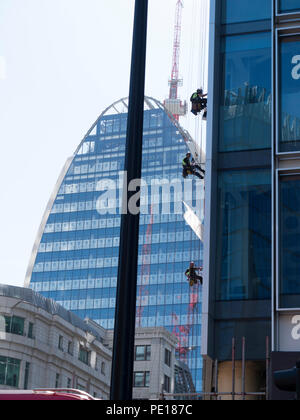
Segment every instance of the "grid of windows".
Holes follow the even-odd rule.
[[[280,24],[295,13],[300,13],[300,2],[296,0],[278,0],[278,11],[280,16],[275,38],[276,44],[275,55],[276,95],[277,112],[274,121],[276,137],[276,147],[274,151],[274,157],[278,169],[275,173],[276,185],[274,197],[276,205],[274,222],[277,221],[276,238],[276,275],[274,279],[274,286],[277,292],[277,310],[300,309],[299,298],[300,290],[299,286],[298,263],[299,198],[300,163],[299,159],[300,143],[300,118],[298,102],[300,83],[300,57],[299,53],[300,37],[300,28],[299,17],[295,15],[288,28]],[[288,159],[292,162],[290,166],[291,170],[284,168],[284,159]],[[278,331],[279,337],[282,333],[279,327]]]
[[[209,248],[203,265],[209,267],[210,287],[206,304],[209,321],[203,323],[204,336],[208,337],[204,350],[212,359],[229,360],[232,336],[245,335],[252,345],[247,356],[251,360],[265,358],[265,343],[258,333],[272,337],[272,351],[299,351],[298,325],[300,308],[299,293],[299,251],[300,125],[299,102],[300,76],[300,0],[267,0],[244,2],[241,8],[238,0],[211,1],[214,47],[209,72],[211,76],[210,85],[214,87],[214,102],[211,114],[210,136],[207,143],[212,160],[211,171],[206,174],[206,188],[209,200],[207,217],[211,219],[207,244]],[[211,295],[219,302],[211,303]]]
[[[121,217],[120,213],[122,174],[124,166],[127,114],[105,115],[98,120],[96,131],[85,139],[75,157],[60,187],[41,239],[30,283],[31,288],[56,301],[83,318],[88,317],[96,321],[105,328],[112,329],[114,325]],[[143,208],[140,218],[137,306],[142,327],[164,326],[171,332],[179,326],[188,324],[189,287],[184,274],[190,261],[197,261],[202,265],[202,244],[184,220],[182,211],[178,212],[178,202],[181,207],[183,197],[172,189],[169,197],[160,190],[154,192],[150,187],[152,179],[172,181],[179,178],[183,193],[193,193],[191,204],[200,217],[203,197],[203,184],[197,180],[188,180],[185,186],[181,182],[181,159],[187,152],[187,147],[177,128],[162,109],[145,110],[144,119],[142,178],[149,187],[142,195]],[[202,362],[200,346],[201,322],[201,296],[200,292],[192,340],[197,340],[198,347],[192,346],[188,362],[200,392],[202,383]],[[151,253],[143,256],[143,246],[147,240],[147,232],[151,222]],[[116,184],[115,200],[106,199],[107,188],[102,186]],[[143,264],[150,264],[150,273],[146,283],[141,274]],[[150,215],[151,200],[158,204],[154,215]],[[105,204],[105,214],[99,211],[99,205]],[[167,202],[169,211],[162,210]],[[174,327],[174,314],[178,322]],[[201,192],[196,197],[196,190]]]

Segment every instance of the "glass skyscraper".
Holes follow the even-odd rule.
[[[67,161],[49,203],[36,240],[26,278],[26,285],[47,297],[53,299],[82,318],[89,317],[108,330],[114,328],[115,303],[117,280],[121,215],[121,203],[127,122],[128,99],[121,99],[105,110],[89,131],[73,156]],[[203,181],[189,180],[183,183],[181,162],[188,150],[186,142],[188,133],[168,114],[162,104],[152,98],[145,97],[142,174],[142,191],[139,240],[139,268],[137,298],[137,322],[139,326],[146,327],[164,326],[179,337],[178,357],[188,363],[198,392],[202,386],[201,329],[201,286],[190,287],[184,274],[190,262],[202,265],[202,245],[198,237],[186,223],[183,216],[183,200],[194,208],[200,219],[203,218],[202,210]]]
[[[299,359],[300,337],[299,331],[300,319],[300,244],[299,240],[300,212],[299,182],[300,178],[300,115],[299,106],[300,74],[300,0],[255,0],[243,3],[241,8],[239,0],[211,0],[211,50],[209,68],[209,93],[214,100],[208,112],[205,194],[205,224],[204,259],[205,275],[203,293],[202,349],[208,375],[214,364],[219,370],[219,391],[232,390],[232,359],[234,354],[238,371],[249,382],[239,383],[240,391],[243,386],[250,391],[264,391],[267,398],[285,398],[273,384],[271,370],[292,368]],[[241,368],[243,353],[246,360]]]

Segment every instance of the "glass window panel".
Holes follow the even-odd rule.
[[[294,12],[299,12],[300,10],[300,0],[278,0],[279,8],[279,13],[283,13],[285,12],[289,13]]]
[[[163,385],[164,391],[169,392],[170,392],[170,385],[171,381],[170,377],[169,377],[166,375],[164,375],[164,387]]]
[[[144,361],[145,359],[145,346],[136,346],[135,356],[135,360],[138,361]]]
[[[299,105],[300,83],[300,55],[299,51],[300,45],[300,35],[284,37],[280,38],[279,51],[279,128],[278,126],[279,148],[279,152],[300,151],[300,110]]]
[[[150,372],[145,372],[145,387],[149,387],[150,383]]]
[[[134,387],[144,387],[144,372],[134,372]]]
[[[280,275],[280,306],[284,308],[300,308],[300,284],[299,280],[300,260],[300,175],[294,175],[292,176],[284,176],[280,178],[279,195],[280,195],[279,204],[280,208],[279,223],[279,245],[280,267],[279,271]]]
[[[24,335],[24,327],[25,319],[18,317],[14,316],[12,317],[11,328],[11,333],[13,334],[20,335]]]
[[[218,225],[219,236],[217,241],[220,245],[217,257],[217,300],[264,299],[270,299],[271,277],[271,178],[269,170],[256,170],[254,171],[234,171],[221,174],[219,178],[218,195],[219,220]]]
[[[134,372],[134,387],[149,387],[150,379],[150,372]]]
[[[78,359],[82,362],[87,365],[89,365],[90,357],[90,352],[81,346],[80,346]]]
[[[271,142],[271,34],[267,32],[253,34],[229,36],[223,39],[222,47],[223,67],[222,91],[221,100],[219,150],[222,152],[244,150],[271,148]]]
[[[270,0],[260,0],[244,1],[241,7],[241,0],[222,0],[222,23],[230,23],[243,22],[254,21],[258,20],[271,19],[271,6],[272,4]]]
[[[17,388],[19,384],[20,369],[21,361],[16,359],[5,357],[0,356],[0,385],[3,385],[12,387]]]

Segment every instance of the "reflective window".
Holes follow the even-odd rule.
[[[90,317],[104,328],[112,329],[114,325],[121,216],[119,208],[115,209],[109,196],[104,200],[106,187],[100,188],[102,179],[112,181],[119,186],[123,184],[120,171],[124,169],[127,114],[104,115],[97,123],[97,136],[88,136],[73,161],[63,181],[50,213],[36,259],[30,285],[34,290],[56,301],[82,318]],[[188,322],[190,288],[184,273],[192,259],[202,266],[202,244],[184,220],[182,213],[175,213],[177,201],[182,206],[182,194],[175,194],[175,186],[170,187],[170,194],[159,187],[159,193],[151,191],[151,180],[182,180],[182,159],[188,151],[186,144],[177,128],[162,109],[155,108],[144,112],[144,123],[142,176],[148,186],[142,194],[143,206],[148,213],[140,215],[139,249],[137,291],[137,325],[144,327],[165,326],[171,333],[180,334],[181,325]],[[185,188],[184,200],[198,212],[202,211],[203,183],[199,184],[194,180],[188,179]],[[195,383],[201,366],[195,359],[201,360],[200,344],[195,346],[186,354],[181,355],[189,367]],[[196,321],[192,333],[201,336],[201,319],[197,317],[202,305],[196,305],[193,314]],[[148,345],[137,348],[136,359],[149,360],[151,354]],[[159,211],[150,218],[149,211],[151,200],[157,194],[160,201]],[[86,349],[80,349],[80,360],[85,364],[89,363],[89,355]],[[104,207],[117,211],[99,213],[99,203],[104,201]],[[120,188],[116,189],[116,199],[120,200]],[[200,303],[201,293],[196,287],[197,297]],[[147,384],[148,378],[146,374],[141,381]],[[202,191],[200,200],[197,191]],[[140,374],[135,380],[140,381]]]
[[[300,111],[299,104],[300,82],[300,36],[298,35],[283,37],[280,39],[279,50],[279,123],[278,129],[279,145],[279,152],[300,151]]]
[[[134,372],[134,381],[133,386],[136,387],[149,387],[150,381],[150,372],[146,371],[142,372]]]
[[[19,386],[19,382],[20,370],[21,361],[13,358],[0,356],[0,385],[3,385],[16,388]]]
[[[171,367],[172,354],[170,350],[166,349],[165,350],[165,364],[170,367]]]
[[[217,300],[266,299],[270,299],[271,277],[271,176],[269,170],[254,170],[250,171],[235,171],[225,172],[219,176],[218,199],[219,214],[218,227],[218,241],[219,247],[217,255],[218,260],[217,279]]]
[[[13,316],[12,317],[8,316],[4,316],[0,315],[0,331],[17,335],[24,335],[24,327],[25,319],[19,317]]]
[[[90,358],[91,352],[85,349],[84,347],[80,346],[78,358],[80,361],[87,365],[89,365],[90,361]]]
[[[284,13],[299,12],[300,10],[300,0],[278,0],[279,9],[279,13]]]
[[[223,67],[220,125],[220,131],[219,150],[223,152],[240,150],[261,149],[271,147],[271,36],[269,32],[230,36],[223,39],[222,47]]]
[[[300,307],[300,284],[299,280],[300,264],[300,175],[292,175],[290,176],[284,176],[280,178],[279,195],[279,209],[280,213],[279,220],[279,243],[280,267],[279,271],[280,275],[280,306],[284,308],[289,308]]]
[[[164,383],[163,387],[164,391],[168,392],[169,393],[171,389],[171,378],[169,376],[165,375],[164,376]]]
[[[136,346],[135,349],[135,361],[150,361],[151,359],[151,346],[149,345],[145,345],[141,346]]]
[[[241,8],[241,0],[222,0],[222,23],[229,23],[244,22],[262,20],[267,19],[271,19],[271,0],[260,0],[244,1]]]

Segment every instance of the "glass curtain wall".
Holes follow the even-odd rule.
[[[229,36],[223,38],[221,47],[223,67],[221,92],[223,93],[221,101],[219,151],[223,152],[271,148],[271,78],[270,74],[271,60],[271,36],[269,32],[260,32],[258,33]]]
[[[279,272],[280,276],[280,307],[285,308],[300,308],[300,284],[299,280],[300,264],[300,175],[286,175],[280,177],[279,192],[279,239],[279,254],[280,268]]]
[[[300,35],[287,35],[279,37],[279,70],[278,81],[279,111],[278,115],[279,123],[278,131],[279,143],[279,152],[291,152],[300,150],[300,114],[299,103],[300,85],[299,81],[300,77],[300,57],[299,53],[300,41]]]
[[[260,0],[244,1],[241,8],[241,0],[222,0],[222,24],[228,24],[242,22],[257,21],[262,20],[269,19],[271,15],[271,0]]]
[[[48,297],[53,299],[83,318],[89,317],[107,329],[112,329],[114,325],[121,215],[120,209],[124,162],[127,121],[127,113],[102,116],[97,125],[97,131],[86,138],[67,173],[54,203],[41,240],[31,279],[30,287]],[[169,196],[164,195],[161,187],[152,195],[151,182],[156,179],[160,185],[163,179],[168,183],[179,179],[178,184],[183,189],[181,162],[188,150],[184,140],[176,127],[162,109],[145,110],[144,121],[142,176],[145,185],[142,194],[143,213],[140,217],[139,252],[139,268],[137,298],[137,322],[140,327],[165,327],[178,336],[184,349],[191,349],[186,355],[197,389],[202,390],[202,361],[200,348],[201,322],[201,288],[195,295],[197,304],[190,308],[191,290],[184,274],[191,260],[202,266],[202,246],[199,239],[185,223],[182,210],[182,196],[176,194],[172,188]],[[189,179],[187,183],[191,192],[204,191],[202,182]],[[194,197],[190,203],[199,214],[202,199]],[[159,203],[154,214],[150,214],[151,197]],[[169,205],[171,211],[165,211],[161,205]],[[184,328],[193,320],[194,328]]]
[[[299,24],[295,18],[289,25],[282,25],[276,33],[277,95],[278,120],[276,126],[278,145],[276,150],[279,161],[278,167],[283,166],[280,159],[288,157],[292,159],[290,167],[294,170],[285,170],[281,168],[277,175],[277,198],[276,215],[278,222],[278,227],[276,247],[277,265],[277,284],[279,309],[300,308],[299,266],[298,259],[298,248],[299,232],[298,223],[300,215],[300,181],[298,156],[300,149],[300,119],[299,102],[300,84],[300,57],[299,53],[300,41],[300,31]],[[300,12],[300,0],[278,0],[278,10],[281,14],[280,19],[285,21],[285,14],[290,17]]]
[[[299,12],[300,10],[300,0],[278,0],[278,12],[281,13],[286,13]]]
[[[219,177],[219,190],[218,194],[219,206],[218,231],[218,261],[217,292],[216,299],[221,301],[234,300],[244,300],[269,299],[271,295],[271,177],[270,170],[253,170],[249,171],[230,171],[222,173]]]

